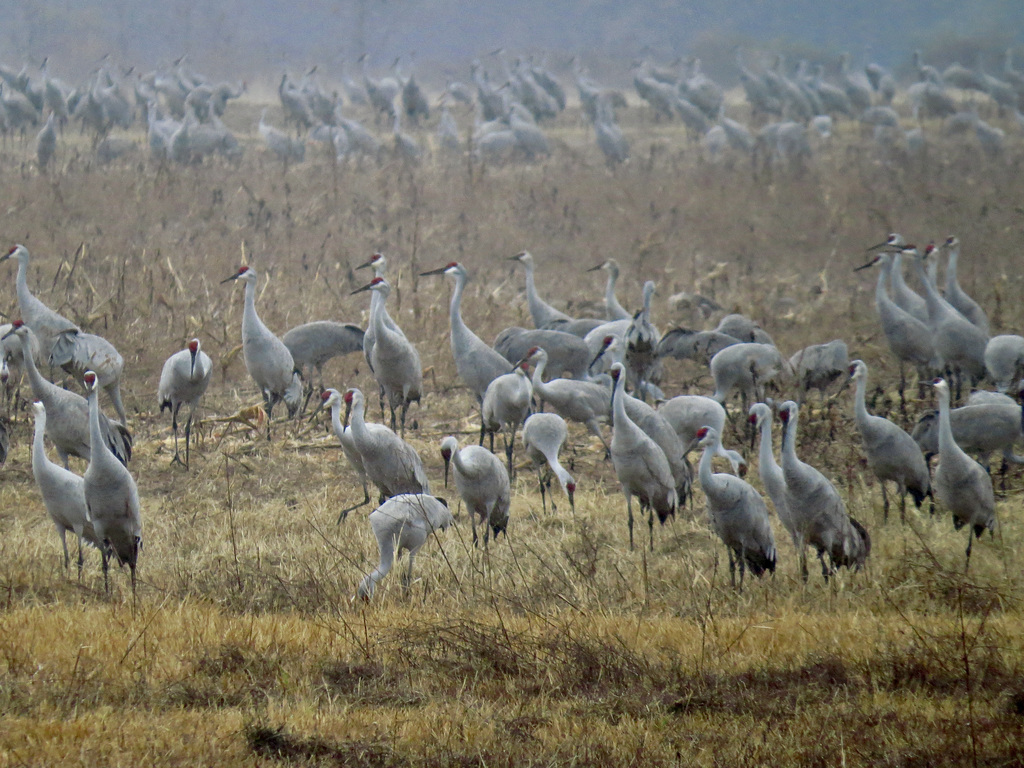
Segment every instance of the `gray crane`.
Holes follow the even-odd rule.
[[[445,500],[424,494],[403,494],[390,498],[369,515],[369,522],[378,544],[380,558],[378,566],[363,578],[357,589],[357,597],[368,602],[373,596],[376,586],[392,568],[396,555],[400,555],[403,550],[408,551],[408,566],[403,578],[403,586],[407,591],[411,584],[413,562],[418,552],[430,537],[440,531],[445,531],[454,522]]]
[[[924,324],[928,324],[928,311],[925,299],[909,287],[904,279],[900,249],[906,245],[904,238],[899,233],[890,233],[885,242],[871,247],[868,251],[887,248],[892,250],[892,263],[889,273],[889,294],[892,301],[901,309],[913,316]]]
[[[531,411],[533,388],[527,368],[527,359],[522,359],[512,372],[495,378],[488,386],[485,392],[482,405],[482,417],[486,432],[490,435],[490,448],[493,453],[494,434],[499,431],[503,431],[509,475],[513,473],[512,459],[516,431],[525,420]]]
[[[574,478],[559,462],[558,455],[567,438],[567,425],[561,416],[551,413],[536,413],[529,416],[523,426],[522,440],[528,457],[537,469],[540,491],[542,499],[542,509],[546,510],[545,494],[552,474],[556,477],[570,503],[571,512],[575,514],[574,499],[576,484]],[[544,467],[548,470],[545,478]]]
[[[983,467],[968,456],[957,443],[953,434],[950,417],[950,395],[948,383],[938,378],[934,383],[939,405],[939,448],[940,460],[934,475],[935,494],[941,504],[952,512],[954,527],[958,530],[965,526],[969,527],[965,571],[969,568],[970,555],[974,538],[979,538],[986,529],[994,534],[996,523],[994,493],[990,476]]]
[[[632,320],[632,316],[618,301],[616,295],[616,284],[620,274],[620,269],[616,259],[610,258],[597,265],[588,269],[588,273],[603,269],[608,275],[604,297],[606,316],[607,321],[622,320]]]
[[[371,290],[381,297],[372,312],[370,322],[374,329],[375,342],[372,351],[372,367],[374,375],[389,402],[391,414],[391,428],[395,430],[396,410],[401,407],[401,434],[404,439],[407,410],[411,402],[420,402],[422,390],[422,367],[418,351],[402,332],[389,329],[381,313],[390,292],[390,286],[384,277],[374,277],[369,284],[356,290],[353,294]]]
[[[378,79],[371,78],[368,71],[368,54],[363,54],[359,60],[362,66],[364,85],[372,107],[387,118],[393,119],[396,113],[395,101],[400,92],[401,87],[396,78],[388,76]]]
[[[766,332],[754,321],[741,314],[730,314],[721,318],[715,329],[716,332],[730,336],[742,342],[750,342],[775,345],[770,335]]]
[[[659,404],[657,411],[671,426],[682,442],[685,455],[696,448],[699,441],[696,434],[702,426],[711,426],[721,435],[724,429],[727,415],[723,406],[713,398],[696,395],[680,395]],[[723,448],[719,455],[728,460],[734,474],[741,475],[745,472],[746,463],[741,454],[733,450],[727,450]]]
[[[627,502],[628,525],[631,551],[634,545],[632,499],[636,495],[640,504],[641,515],[647,510],[650,536],[650,548],[653,552],[653,517],[656,512],[662,525],[670,517],[674,517],[678,504],[675,481],[668,460],[660,447],[629,418],[622,395],[625,390],[625,377],[619,373],[621,369],[613,367],[612,374],[615,384],[612,400],[614,427],[610,450],[613,465]]]
[[[817,389],[824,398],[827,394],[828,388],[838,380],[842,380],[842,387],[846,386],[846,376],[849,366],[848,351],[846,343],[840,338],[827,343],[808,346],[794,354],[789,360],[789,364],[796,378],[798,389],[798,402],[802,402],[810,389]]]
[[[1005,393],[1015,381],[1024,374],[1024,336],[1010,334],[991,336],[986,346],[984,359],[987,372],[999,391]]]
[[[349,389],[344,396],[345,405],[351,409],[351,430],[355,446],[359,453],[368,478],[377,486],[382,499],[405,493],[429,493],[429,483],[421,460],[415,449],[386,426],[381,424],[370,424],[365,421],[365,402],[362,392],[357,389]]]
[[[230,281],[241,280],[245,284],[244,306],[241,330],[244,361],[248,372],[260,389],[268,415],[267,440],[271,439],[270,424],[274,405],[283,399],[288,409],[289,417],[294,416],[302,401],[302,378],[296,368],[290,352],[283,342],[267,328],[258,315],[255,308],[255,297],[257,274],[251,267],[241,266],[237,273],[222,280],[222,284]]]
[[[1014,445],[1022,439],[1021,409],[1011,398],[1003,396],[986,398],[986,402],[980,402],[974,392],[966,405],[950,411],[951,428],[955,440],[962,450],[977,457],[982,466],[988,468],[990,453],[997,451],[1001,452],[1005,463],[1024,464],[1024,457],[1013,454]],[[932,412],[922,415],[912,432],[912,436],[924,452],[927,459],[939,452],[939,425],[938,414]]]
[[[391,317],[382,301],[384,295],[372,291],[369,317],[363,338],[363,349],[364,357],[372,373],[373,367],[372,355],[376,337],[373,324],[374,311],[379,311],[384,322],[391,331],[404,335],[404,333]],[[373,254],[369,260],[357,266],[356,270],[373,267],[375,277],[386,278],[387,260],[382,253],[378,252]],[[384,389],[378,383],[381,418],[384,419]]]
[[[715,383],[714,399],[724,405],[733,389],[739,389],[743,400],[743,409],[747,409],[750,402],[764,401],[764,387],[781,375],[788,376],[791,372],[788,363],[774,345],[754,342],[744,342],[726,347],[711,358],[710,371]]]
[[[344,397],[336,389],[328,388],[322,393],[320,402],[309,418],[313,419],[323,408],[330,408],[332,428],[349,463],[356,472],[362,486],[364,497],[363,501],[340,511],[337,523],[339,524],[347,517],[348,513],[371,502],[368,490],[368,478],[361,454],[357,447],[351,426],[342,423],[340,412]],[[367,428],[372,429],[380,425],[366,424]],[[346,423],[348,419],[348,408],[346,414]]]
[[[56,114],[51,112],[43,127],[36,136],[36,153],[38,168],[42,171],[46,171],[56,152],[57,146],[57,137],[55,127]]]
[[[560,378],[555,378],[545,383],[543,379],[547,363],[547,354],[542,348],[536,347],[529,351],[527,357],[536,363],[532,379],[534,393],[563,418],[585,424],[591,433],[600,439],[606,450],[606,455],[610,453],[611,447],[601,432],[599,422],[609,420],[611,416],[610,392],[602,385],[592,382]]]
[[[698,435],[703,452],[698,471],[701,486],[706,498],[707,515],[712,528],[727,547],[732,587],[736,587],[735,570],[738,562],[740,575],[739,588],[741,591],[747,566],[755,576],[760,577],[767,571],[775,572],[777,554],[766,504],[758,492],[742,479],[731,475],[712,472],[712,456],[721,450],[720,435],[714,428],[705,426],[699,430]]]
[[[798,555],[802,550],[803,544],[801,531],[796,517],[790,509],[784,474],[782,469],[776,461],[773,453],[772,426],[773,419],[770,406],[765,403],[756,403],[751,406],[748,419],[750,424],[760,431],[760,441],[758,461],[759,478],[772,501],[777,516],[791,538]]]
[[[133,595],[135,594],[137,561],[142,545],[142,526],[138,492],[135,481],[126,468],[104,442],[104,435],[97,396],[98,379],[94,372],[86,372],[84,378],[88,393],[89,423],[91,448],[89,464],[83,477],[84,493],[89,518],[92,522],[96,536],[105,545],[102,549],[105,590],[109,592],[108,568],[110,556],[116,557],[119,565],[129,565]]]
[[[41,494],[49,516],[61,540],[65,571],[69,568],[69,556],[65,534],[69,531],[74,533],[78,542],[78,575],[80,579],[84,560],[84,542],[101,550],[104,548],[101,540],[97,537],[90,518],[85,499],[83,478],[51,462],[47,457],[44,442],[44,435],[46,428],[46,407],[39,401],[33,404],[35,416],[35,426],[32,453],[32,468],[34,477]]]
[[[456,281],[450,304],[450,342],[458,376],[474,395],[481,410],[481,421],[480,444],[482,445],[485,428],[482,416],[482,407],[483,397],[490,382],[499,376],[512,371],[512,365],[497,352],[483,342],[464,322],[461,315],[461,303],[466,284],[469,278],[466,268],[458,262],[452,262],[444,267],[422,273],[421,276],[444,274],[452,276]]]
[[[510,480],[504,464],[485,448],[472,445],[460,449],[457,438],[448,435],[442,440],[440,450],[445,466],[445,482],[446,488],[450,466],[452,466],[457,489],[466,507],[472,523],[474,546],[478,543],[477,527],[478,523],[484,527],[483,539],[486,549],[491,531],[496,539],[503,532],[507,532],[510,503]]]
[[[16,337],[21,343],[23,358],[27,375],[35,398],[43,403],[47,410],[47,436],[54,445],[66,470],[70,454],[87,460],[91,454],[88,402],[80,395],[57,386],[45,379],[38,370],[33,357],[28,351],[32,345],[32,331],[20,320],[16,320],[4,338]],[[132,439],[126,427],[103,416],[100,420],[103,442],[123,464],[131,459]]]
[[[624,348],[623,362],[628,380],[641,400],[646,400],[649,384],[656,383],[660,378],[661,365],[658,349],[661,334],[651,321],[651,303],[655,290],[655,283],[647,280],[643,287],[643,306],[634,316],[624,335]]]
[[[258,125],[258,131],[267,147],[284,163],[286,168],[289,163],[302,162],[305,158],[305,142],[301,139],[291,137],[282,131],[269,124],[265,120],[267,110],[263,109]]]
[[[989,321],[985,312],[961,287],[958,280],[958,262],[960,251],[960,241],[954,236],[949,236],[944,244],[948,257],[945,279],[946,284],[943,298],[954,308],[987,336],[989,335]]]
[[[705,331],[698,331],[682,327],[678,327],[668,331],[663,335],[658,344],[659,355],[682,360],[692,360],[709,364],[712,357],[726,347],[741,343],[739,339],[715,330]]]
[[[867,365],[863,361],[855,360],[850,365],[850,375],[856,386],[854,405],[855,420],[869,468],[878,480],[882,490],[883,500],[883,519],[886,523],[890,505],[885,482],[895,482],[900,502],[900,521],[905,523],[906,493],[910,493],[918,509],[926,496],[931,496],[930,475],[927,463],[918,444],[901,428],[887,419],[867,413],[865,401],[868,373]]]
[[[798,550],[802,577],[807,580],[806,545],[814,546],[826,581],[840,566],[860,570],[870,552],[870,537],[862,525],[847,515],[844,504],[835,487],[821,472],[798,459],[796,455],[796,444],[799,406],[793,401],[786,401],[779,407],[779,416],[784,426],[781,461],[789,504],[800,539]]]
[[[323,366],[335,357],[362,351],[364,342],[364,331],[356,325],[329,320],[321,320],[307,323],[294,327],[282,336],[282,341],[291,353],[295,367],[300,370],[311,393],[314,371],[322,388],[323,385]]]
[[[494,341],[493,346],[505,359],[514,364],[523,359],[528,351],[535,346],[542,347],[549,354],[548,364],[553,375],[561,375],[576,379],[586,379],[593,356],[585,341],[577,335],[558,330],[540,329],[529,330],[513,326],[500,332]]]
[[[197,407],[209,384],[212,374],[212,362],[209,356],[201,350],[199,338],[192,338],[184,349],[175,353],[166,360],[162,369],[158,387],[158,401],[161,413],[166,409],[171,410],[175,449],[175,454],[172,463],[182,464],[187,470],[189,466],[191,429]],[[188,406],[189,412],[184,431],[186,444],[185,461],[181,462],[178,444],[178,414],[183,404]]]
[[[547,328],[557,321],[573,321],[570,316],[556,309],[541,298],[537,292],[534,278],[535,266],[533,257],[527,250],[508,258],[523,265],[526,275],[526,296],[529,310],[535,326],[538,329]]]

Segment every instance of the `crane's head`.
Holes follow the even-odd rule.
[[[955,249],[959,247],[960,243],[957,237],[951,234],[946,240],[944,244],[947,249]]]
[[[507,258],[509,260],[518,261],[518,262],[532,265],[533,261],[532,255],[527,251],[522,251],[515,255]]]
[[[621,362],[616,362],[612,364],[609,372],[614,382],[618,383],[624,372],[624,367]]]
[[[779,417],[783,424],[788,426],[791,420],[796,414],[798,406],[794,401],[787,401],[781,405],[779,409]]]
[[[854,360],[849,364],[848,372],[851,378],[856,379],[861,377],[866,374],[866,364],[860,360]]]
[[[569,501],[571,510],[574,512],[574,496],[576,489],[576,483],[571,478],[565,482],[565,491]]]
[[[351,292],[351,296],[361,292],[378,290],[377,291],[383,290],[385,291],[390,288],[390,287],[384,277],[375,277],[366,285]]]
[[[458,451],[458,444],[457,439],[453,436],[447,436],[441,441],[440,451],[445,467],[445,487],[448,488],[448,477],[450,464],[453,454]]]
[[[717,431],[715,428],[708,426],[703,426],[697,431],[696,436],[700,447],[714,446],[718,442],[719,436]]]
[[[97,383],[97,376],[94,371],[89,370],[84,373],[83,377],[83,381],[87,390],[91,392],[95,391]]]
[[[444,274],[455,274],[459,271],[465,271],[459,262],[452,261],[443,267],[421,273],[420,276],[426,276]]]
[[[361,269],[373,267],[374,268],[382,268],[386,265],[386,260],[383,254],[379,252],[376,252],[365,262],[357,266],[356,269]]]
[[[21,319],[17,319],[12,322],[10,329],[0,340],[6,339],[12,336],[19,335],[19,331],[23,328],[26,328],[23,334],[27,333],[27,328]]]
[[[890,233],[885,241],[870,247],[866,250],[877,250],[881,248],[901,248],[905,243],[904,237],[897,233]]]
[[[228,277],[221,281],[222,284],[231,281],[241,279],[245,280],[250,279],[255,279],[256,275],[254,270],[252,268],[242,265],[236,273]]]
[[[193,357],[199,352],[200,348],[200,342],[198,338],[192,338],[188,343],[188,348]]]
[[[0,358],[0,384],[6,385],[9,379],[10,372],[8,364],[6,358]]]
[[[20,244],[16,244],[10,248],[7,252],[0,257],[0,262],[4,261],[11,258],[22,258],[22,255],[27,258],[28,254],[27,248]]]
[[[904,250],[904,254],[910,256],[919,256],[924,260],[936,252],[936,248],[934,243],[929,243],[924,249],[923,253],[919,254],[915,248],[912,249],[914,253],[906,253],[913,247]]]

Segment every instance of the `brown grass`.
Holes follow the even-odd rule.
[[[961,146],[935,146],[922,166],[882,162],[850,129],[803,171],[709,165],[673,131],[632,122],[633,162],[610,174],[583,130],[568,116],[555,128],[556,153],[544,164],[492,168],[466,162],[335,166],[319,159],[284,170],[252,144],[241,164],[159,169],[141,160],[97,169],[80,142],[65,150],[59,175],[38,177],[19,146],[8,147],[0,164],[0,232],[33,252],[30,284],[43,300],[114,343],[126,358],[125,398],[135,436],[145,540],[137,604],[119,573],[107,598],[94,551],[81,581],[63,572],[57,543],[32,480],[24,403],[13,414],[11,449],[0,488],[0,765],[781,765],[1019,765],[1024,710],[1020,471],[996,506],[1001,532],[976,546],[969,576],[962,573],[965,540],[941,510],[881,526],[881,497],[860,456],[846,394],[802,419],[801,452],[835,479],[850,509],[871,531],[874,549],[866,572],[801,583],[788,539],[778,528],[779,572],[739,593],[729,588],[722,548],[706,528],[701,501],[655,535],[655,552],[627,549],[623,498],[597,444],[574,426],[566,458],[579,483],[575,517],[556,489],[557,511],[542,512],[534,474],[523,464],[514,483],[510,535],[485,552],[472,548],[466,518],[422,551],[409,594],[393,574],[368,607],[351,601],[357,582],[376,563],[376,547],[361,510],[336,527],[337,510],[361,498],[333,438],[319,426],[278,424],[272,443],[226,418],[258,400],[238,354],[241,291],[217,284],[245,259],[261,272],[258,312],[278,332],[314,318],[364,322],[368,302],[347,296],[364,278],[352,269],[376,249],[387,252],[397,288],[389,308],[422,353],[427,389],[410,436],[441,488],[440,438],[473,430],[472,400],[456,380],[447,340],[448,284],[417,274],[456,258],[473,272],[463,313],[486,341],[508,325],[528,325],[520,275],[503,258],[527,247],[536,255],[541,293],[580,314],[597,311],[604,284],[582,270],[611,255],[625,265],[619,298],[633,307],[645,278],[658,281],[655,318],[660,327],[704,322],[667,308],[669,294],[696,290],[759,320],[785,352],[840,336],[871,367],[876,409],[899,419],[894,368],[874,316],[872,274],[852,273],[866,247],[892,229],[919,239],[957,234],[965,245],[961,281],[989,310],[997,332],[1019,332],[1024,320],[1020,253],[1020,147],[999,163],[984,163]],[[169,424],[156,413],[155,386],[163,360],[199,334],[217,367],[190,473],[172,467]],[[708,375],[693,365],[672,362],[665,382],[669,394],[710,391]],[[327,385],[373,387],[361,358],[331,362]],[[0,309],[14,316],[13,265],[2,265],[9,282]],[[932,403],[914,401],[908,420]]]

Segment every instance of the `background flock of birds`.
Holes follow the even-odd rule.
[[[737,50],[736,67],[746,104],[726,99],[726,88],[705,74],[697,57],[662,67],[645,59],[632,69],[633,92],[596,83],[575,58],[570,64],[581,116],[592,125],[594,140],[609,165],[619,165],[630,158],[630,142],[618,119],[621,112],[641,109],[640,116],[667,123],[679,120],[712,160],[736,154],[778,163],[799,162],[811,156],[815,147],[829,141],[838,120],[860,124],[870,144],[889,155],[919,156],[933,138],[969,136],[988,157],[1000,157],[1006,146],[1006,130],[1024,133],[1024,73],[1016,70],[1009,50],[998,75],[954,63],[941,72],[914,54],[915,81],[901,90],[890,72],[874,62],[856,70],[844,54],[833,79],[826,79],[824,65],[800,61],[794,69],[779,54],[771,67],[752,69]],[[395,61],[390,74],[373,75],[364,56],[360,80],[344,72],[321,79],[316,66],[296,80],[284,73],[277,87],[284,123],[272,126],[263,110],[257,128],[265,148],[288,165],[304,161],[309,146],[323,146],[335,159],[396,157],[414,163],[427,156],[461,156],[468,150],[485,162],[532,161],[549,156],[553,145],[546,128],[570,103],[566,85],[542,63],[522,58],[511,60],[498,50],[490,70],[478,60],[470,65],[468,82],[449,78],[438,98],[420,85],[412,64]],[[0,131],[22,137],[36,131],[36,159],[43,170],[55,162],[66,124],[77,123],[92,139],[100,163],[142,151],[129,131],[142,122],[152,159],[195,164],[213,156],[239,161],[249,140],[238,136],[222,120],[231,102],[246,93],[246,83],[216,82],[190,69],[182,60],[160,71],[122,73],[104,63],[86,82],[72,86],[49,74],[46,61],[37,71],[0,66]]]
[[[474,396],[481,416],[477,445],[461,445],[454,435],[441,441],[440,452],[472,521],[474,541],[486,546],[508,528],[516,436],[538,473],[542,504],[554,479],[574,512],[577,481],[558,460],[572,421],[583,425],[600,440],[625,496],[630,546],[634,547],[634,498],[647,521],[652,551],[655,516],[663,524],[691,499],[695,476],[705,497],[710,526],[727,547],[731,573],[775,571],[778,553],[763,494],[744,479],[747,461],[722,443],[728,429],[740,438],[744,429],[725,408],[739,394],[750,439],[759,433],[758,470],[762,486],[793,543],[802,576],[808,578],[806,548],[814,549],[826,581],[840,566],[859,570],[869,556],[872,541],[864,525],[848,516],[842,495],[824,474],[797,456],[799,408],[813,388],[824,393],[838,381],[855,383],[854,414],[867,464],[882,488],[886,519],[890,504],[886,483],[895,485],[902,520],[908,492],[919,508],[930,496],[951,512],[956,528],[968,528],[967,567],[974,538],[997,527],[988,458],[993,451],[1019,464],[1013,448],[1024,436],[1024,409],[1005,393],[1015,386],[1024,399],[1024,336],[990,334],[986,314],[961,288],[956,275],[961,246],[955,237],[920,250],[893,233],[862,268],[879,265],[875,301],[883,332],[895,359],[916,369],[919,385],[933,384],[939,411],[922,418],[912,436],[890,420],[867,412],[867,365],[849,359],[843,339],[808,347],[787,358],[757,324],[740,314],[726,315],[714,330],[673,329],[663,334],[652,323],[653,281],[644,284],[642,308],[630,313],[615,299],[619,264],[610,259],[592,268],[607,272],[603,317],[573,318],[545,301],[536,288],[534,257],[526,251],[509,258],[525,272],[525,297],[535,328],[508,327],[488,346],[462,320],[462,300],[470,274],[458,261],[421,274],[451,278],[450,345],[459,380]],[[375,276],[354,294],[370,293],[370,316],[367,328],[328,320],[301,325],[278,338],[256,312],[257,271],[246,265],[222,281],[243,283],[242,349],[246,368],[264,398],[268,441],[274,406],[282,400],[292,418],[308,405],[316,377],[322,389],[315,413],[329,409],[334,432],[363,489],[364,502],[340,511],[339,519],[370,501],[372,483],[380,504],[368,517],[380,547],[380,563],[359,585],[358,594],[368,600],[401,551],[409,550],[408,583],[416,551],[453,521],[446,503],[431,494],[431,483],[417,450],[405,440],[407,409],[423,395],[423,371],[418,350],[387,311],[387,259],[379,252],[362,265]],[[142,540],[140,497],[130,471],[132,441],[120,395],[123,358],[106,339],[85,332],[34,297],[28,284],[29,251],[19,244],[0,258],[17,262],[16,289],[20,318],[0,330],[7,401],[24,373],[36,402],[32,463],[36,482],[60,537],[68,567],[67,531],[77,536],[80,574],[84,542],[101,550],[106,585],[109,559],[130,566],[133,589]],[[188,468],[195,412],[211,380],[212,361],[196,338],[165,361],[157,401],[171,412],[176,462]],[[322,367],[331,357],[362,352],[378,385],[382,423],[372,423],[361,390],[322,388]],[[713,394],[668,397],[662,392],[665,358],[706,362],[716,385]],[[50,381],[60,373],[82,384],[86,397]],[[782,423],[781,449],[777,461],[772,441],[773,409]],[[974,391],[960,408],[961,388],[991,382],[997,391]],[[903,262],[911,262],[923,297],[906,284]],[[180,408],[186,408],[184,460],[178,448]],[[71,455],[89,462],[83,477],[68,471]],[[945,291],[937,287],[937,263],[943,251],[946,257]],[[98,403],[102,388],[118,418],[105,417]],[[63,467],[48,460],[45,440],[54,445]],[[714,472],[714,457],[727,459],[731,473]],[[494,455],[495,435],[504,437],[504,460]],[[687,457],[695,448],[702,451],[696,473]],[[774,406],[768,390],[794,397]],[[933,473],[927,459],[940,456]]]

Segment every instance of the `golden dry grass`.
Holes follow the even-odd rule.
[[[95,551],[80,582],[62,570],[59,546],[32,481],[28,447],[32,425],[18,409],[0,497],[0,765],[755,765],[1018,765],[1024,709],[1020,472],[997,504],[1001,533],[976,545],[969,576],[962,573],[965,538],[941,511],[882,526],[880,494],[860,458],[847,393],[801,419],[801,452],[835,479],[852,513],[871,529],[873,548],[867,572],[801,583],[789,539],[777,528],[779,571],[739,593],[729,587],[723,550],[705,526],[701,500],[655,535],[654,552],[627,549],[623,498],[597,444],[574,426],[567,458],[579,484],[575,517],[555,490],[556,511],[542,512],[534,474],[523,464],[514,484],[510,533],[486,552],[471,547],[466,518],[422,551],[409,594],[392,573],[368,607],[351,601],[357,582],[376,563],[376,546],[361,510],[336,527],[337,510],[359,499],[353,476],[323,426],[277,424],[274,442],[225,419],[258,400],[238,355],[241,292],[218,284],[245,257],[262,273],[257,309],[275,331],[321,317],[363,322],[367,298],[346,295],[363,280],[351,269],[378,248],[388,254],[397,287],[389,308],[422,352],[427,390],[410,437],[440,487],[439,440],[447,433],[473,434],[472,401],[456,380],[447,340],[448,284],[417,272],[459,259],[474,273],[463,307],[467,321],[487,341],[506,325],[528,325],[519,274],[501,259],[527,247],[536,255],[541,293],[581,314],[596,310],[604,284],[582,270],[611,255],[625,266],[619,298],[633,306],[645,278],[659,282],[655,319],[662,328],[696,320],[667,310],[667,295],[695,289],[759,320],[785,352],[840,336],[871,366],[875,408],[895,416],[894,372],[871,301],[875,275],[852,274],[864,247],[894,229],[916,238],[957,234],[964,244],[963,283],[992,313],[994,330],[1022,327],[1020,153],[990,165],[955,147],[936,147],[922,167],[881,163],[851,132],[803,172],[713,166],[664,128],[654,139],[632,126],[634,163],[612,175],[567,118],[553,159],[528,167],[485,168],[467,163],[336,167],[318,160],[286,171],[251,146],[240,167],[155,168],[140,160],[101,170],[80,149],[65,152],[62,174],[40,179],[11,147],[0,165],[0,232],[33,252],[30,284],[45,301],[113,342],[123,354],[145,528],[138,601],[118,572],[106,597]],[[195,334],[217,365],[191,472],[170,467],[170,425],[156,413],[155,390],[161,362]],[[329,364],[328,386],[372,388],[365,366],[354,357]],[[664,385],[669,394],[710,389],[696,366],[672,362]],[[2,265],[8,277],[0,308],[14,314],[13,265]],[[912,402],[909,419],[931,403]]]

